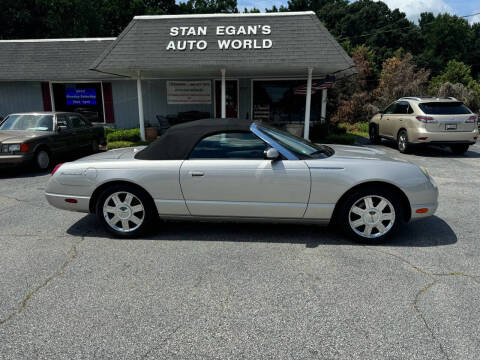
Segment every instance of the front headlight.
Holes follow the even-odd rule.
[[[19,152],[21,149],[21,144],[4,144],[2,147],[2,152],[7,153],[15,152]]]

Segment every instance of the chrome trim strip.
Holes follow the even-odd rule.
[[[59,197],[71,198],[82,199],[89,200],[90,198],[90,196],[86,196],[70,195],[57,194],[49,193],[45,193],[46,196]]]
[[[322,170],[345,170],[345,168],[341,167],[309,167],[309,169]]]
[[[230,201],[205,201],[187,200],[186,202],[187,204],[210,205],[214,204],[215,205],[231,205],[254,206],[275,206],[298,207],[305,207],[308,205],[305,203],[298,203],[264,202],[250,202],[244,201],[246,202]]]
[[[287,160],[299,160],[299,158],[297,157],[292,153],[267,135],[262,132],[258,127],[256,123],[252,123],[250,127],[250,130],[256,135],[271,146],[278,150]]]
[[[185,202],[185,200],[159,200],[155,199],[154,202],[157,203],[179,203],[184,204]]]

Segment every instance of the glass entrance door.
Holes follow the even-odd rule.
[[[226,118],[238,118],[238,80],[226,80]],[[221,116],[221,80],[215,80],[215,117],[220,118]]]

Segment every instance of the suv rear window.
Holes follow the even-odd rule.
[[[437,115],[454,115],[471,114],[471,112],[463,103],[459,102],[433,102],[431,103],[423,103],[419,104],[420,109],[426,114]]]

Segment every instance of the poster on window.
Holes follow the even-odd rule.
[[[66,88],[66,105],[96,105],[97,103],[96,89],[92,88]]]
[[[211,81],[167,81],[167,100],[168,104],[212,104]]]

